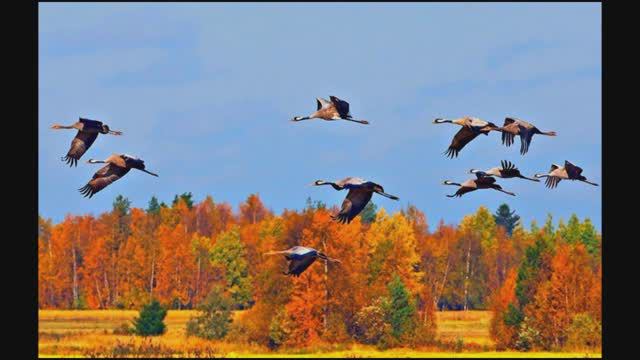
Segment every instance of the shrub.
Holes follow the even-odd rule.
[[[144,305],[140,313],[139,317],[135,318],[133,322],[134,324],[134,333],[143,336],[152,336],[164,334],[166,327],[163,321],[168,311],[163,307],[160,304],[157,300],[152,300],[148,305]]]
[[[323,337],[325,340],[331,343],[346,343],[349,339],[349,335],[346,326],[345,321],[342,315],[336,312],[330,312],[327,319],[327,330],[324,332]]]
[[[268,347],[273,350],[278,348],[287,341],[290,333],[287,324],[288,317],[284,308],[281,308],[272,319],[272,320],[269,326],[269,336]]]
[[[464,348],[464,342],[463,338],[459,337],[457,337],[455,341],[454,348],[455,352],[459,353],[460,351],[461,353]]]
[[[215,286],[202,303],[198,307],[199,313],[196,317],[192,318],[187,322],[186,331],[187,335],[191,336],[195,336],[207,339],[221,339],[228,333],[229,326],[232,321],[231,314],[231,310],[233,306],[233,302],[229,296],[224,292],[220,286]]]
[[[600,322],[594,319],[587,313],[581,313],[574,316],[568,330],[568,334],[567,347],[573,349],[592,349],[601,347],[601,336],[602,330]]]
[[[377,344],[381,339],[385,333],[385,327],[389,327],[389,324],[385,324],[385,311],[377,304],[364,307],[356,314],[355,321],[355,336],[358,341],[365,344]]]
[[[518,337],[515,344],[515,349],[522,351],[529,351],[534,347],[540,344],[541,337],[539,331],[529,325],[527,317],[526,316],[521,324],[520,329],[518,333]]]
[[[131,328],[128,323],[122,323],[116,328],[112,331],[113,334],[118,335],[129,335],[134,333],[135,329]]]

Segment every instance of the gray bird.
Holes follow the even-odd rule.
[[[265,255],[272,255],[283,254],[289,263],[287,272],[283,272],[283,275],[299,277],[301,273],[305,271],[311,264],[315,262],[317,258],[327,261],[340,263],[339,260],[331,258],[320,252],[312,248],[300,246],[295,246],[289,249],[281,251],[272,251],[262,254]]]
[[[361,120],[353,119],[350,114],[349,103],[334,96],[330,96],[330,102],[322,98],[316,98],[317,102],[317,110],[313,113],[307,116],[296,116],[290,121],[302,121],[316,118],[328,121],[345,120],[355,122],[362,124],[369,124],[369,122],[365,120]]]
[[[555,188],[561,180],[566,180],[581,181],[589,184],[594,186],[598,186],[598,184],[588,181],[585,176],[581,175],[583,170],[583,169],[565,160],[565,166],[560,166],[553,163],[548,174],[535,174],[534,177],[539,178],[546,178],[545,183],[546,187],[551,188]]]
[[[90,181],[83,187],[78,190],[85,196],[91,198],[93,195],[124,176],[133,168],[147,173],[154,176],[158,177],[158,175],[145,169],[144,161],[136,157],[125,154],[113,154],[105,160],[98,160],[90,159],[86,162],[93,164],[100,163],[104,163],[108,164],[101,168],[95,173]]]
[[[557,135],[555,131],[550,131],[544,132],[540,130],[532,124],[523,120],[515,118],[507,117],[504,122],[502,129],[502,143],[509,148],[514,142],[515,135],[519,135],[521,140],[521,145],[520,154],[522,155],[527,154],[533,135],[537,134],[549,136],[555,136]]]
[[[462,127],[455,135],[448,149],[444,152],[446,156],[452,158],[457,156],[464,146],[481,134],[488,135],[490,131],[502,131],[502,129],[495,124],[473,117],[466,116],[458,119],[447,119],[437,118],[432,122],[435,124],[450,123],[462,126]]]
[[[520,178],[529,180],[539,182],[540,180],[527,177],[523,176],[514,164],[509,161],[503,160],[501,162],[501,167],[494,167],[490,169],[484,171],[475,169],[471,169],[469,172],[475,174],[480,174],[484,176],[493,176],[501,178]]]
[[[57,124],[51,126],[52,129],[74,129],[79,130],[72,141],[70,149],[65,157],[62,158],[62,161],[66,161],[69,166],[77,166],[77,162],[93,143],[99,134],[123,135],[121,131],[116,131],[110,130],[109,126],[100,121],[87,119],[83,118],[79,118],[79,121],[71,125],[66,126]]]
[[[507,194],[515,197],[515,194],[511,192],[503,190],[501,186],[495,183],[495,178],[489,176],[485,176],[480,173],[476,173],[476,179],[470,179],[466,181],[461,184],[457,183],[447,180],[442,183],[445,185],[450,185],[459,186],[459,188],[455,194],[445,196],[450,197],[460,197],[465,194],[479,189],[493,189]]]
[[[374,192],[381,195],[394,200],[400,200],[396,196],[385,193],[382,186],[373,182],[364,180],[356,177],[348,177],[336,182],[332,182],[320,180],[315,181],[312,185],[318,186],[325,185],[331,185],[334,189],[339,191],[347,188],[349,191],[342,204],[340,212],[336,215],[331,217],[341,223],[350,223],[364,208],[370,200]]]

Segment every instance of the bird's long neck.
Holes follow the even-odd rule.
[[[534,174],[534,178],[540,178],[549,177],[549,175],[547,174]]]
[[[339,190],[338,191],[343,189],[344,188],[340,186],[334,182],[327,181],[324,181],[316,185],[320,186],[321,185],[331,185],[335,190]]]
[[[434,120],[433,123],[439,124],[444,123],[453,123],[453,120],[449,119],[446,119],[438,118]]]
[[[269,251],[265,253],[262,254],[264,255],[270,255],[285,254],[289,252],[286,250],[282,251]]]
[[[107,163],[107,161],[105,160],[98,160],[90,159],[86,162],[93,164],[102,163]]]
[[[449,181],[445,181],[444,183],[445,185],[449,185],[460,186],[458,187],[462,186],[461,184]]]
[[[55,129],[74,129],[74,126],[72,125],[65,125],[55,124],[50,128]]]
[[[549,136],[556,136],[556,132],[554,131],[543,131],[537,130],[536,133],[539,134]]]
[[[312,118],[314,116],[296,116],[291,120],[294,121],[299,121],[308,120]]]

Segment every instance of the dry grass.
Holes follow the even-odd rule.
[[[39,310],[39,357],[46,357],[120,356],[157,357],[251,357],[587,357],[601,357],[601,354],[569,353],[536,353],[464,351],[460,353],[439,351],[435,348],[413,349],[395,349],[380,351],[372,347],[357,344],[331,348],[290,351],[275,353],[260,345],[232,344],[221,341],[209,341],[185,336],[185,324],[195,311],[169,311],[165,320],[167,331],[164,335],[147,339],[134,336],[113,334],[113,330],[137,316],[138,311],[102,310],[86,310],[82,311],[60,310]],[[444,342],[451,342],[461,338],[466,346],[476,344],[475,348],[492,349],[493,344],[489,337],[488,329],[491,314],[485,311],[451,312],[437,312],[439,339]]]

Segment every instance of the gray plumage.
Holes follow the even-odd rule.
[[[588,181],[586,177],[582,175],[583,169],[565,160],[565,166],[560,166],[552,163],[550,170],[547,174],[535,174],[534,177],[539,178],[546,178],[545,183],[546,187],[551,188],[555,188],[561,180],[568,180],[579,181],[587,183],[594,186],[598,186],[598,184]]]
[[[465,194],[476,190],[483,189],[493,189],[507,194],[515,197],[515,194],[511,192],[503,190],[499,184],[496,184],[496,179],[490,176],[486,176],[481,173],[476,173],[476,179],[470,179],[466,181],[461,184],[452,182],[448,180],[443,182],[444,185],[448,185],[459,186],[459,188],[455,193],[451,195],[447,195],[447,197],[460,197]]]
[[[124,176],[132,169],[136,169],[157,177],[158,175],[147,170],[143,160],[126,154],[113,154],[105,160],[96,160],[90,159],[86,162],[94,164],[97,163],[106,163],[106,165],[101,168],[95,173],[90,181],[84,186],[78,190],[86,197],[91,198],[93,195]]]
[[[266,255],[273,255],[282,254],[289,263],[288,266],[288,271],[283,272],[284,275],[297,277],[319,258],[326,261],[340,263],[339,260],[331,258],[313,248],[301,246],[295,246],[289,249],[280,251],[271,251],[263,254]]]
[[[52,125],[51,129],[74,129],[79,130],[72,141],[71,146],[66,156],[61,159],[71,166],[77,166],[78,161],[94,142],[100,133],[101,134],[122,135],[122,132],[110,130],[109,126],[100,121],[87,119],[83,118],[79,118],[77,122],[71,125],[66,126],[57,124]]]
[[[396,196],[385,193],[384,188],[380,185],[370,181],[355,177],[348,177],[336,182],[331,182],[320,180],[316,181],[312,184],[316,186],[325,185],[331,185],[334,189],[339,191],[347,188],[349,191],[342,204],[341,209],[338,214],[331,217],[341,223],[350,223],[364,208],[370,200],[374,192],[394,200],[400,200]]]

